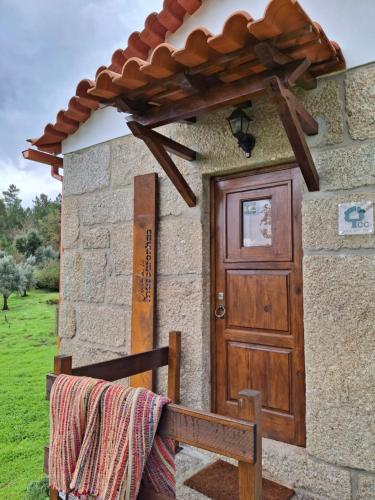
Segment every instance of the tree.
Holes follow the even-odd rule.
[[[15,241],[15,246],[18,252],[25,255],[27,257],[35,255],[39,247],[42,247],[43,241],[39,234],[35,231],[31,231],[25,236],[18,236]]]
[[[12,233],[16,230],[22,228],[26,217],[26,213],[21,204],[22,202],[18,195],[20,190],[12,183],[7,190],[3,192],[3,202],[5,206],[6,212],[6,226],[8,231]]]
[[[23,297],[27,296],[27,291],[28,291],[36,286],[36,278],[34,272],[34,267],[28,261],[33,258],[35,259],[35,257],[30,257],[28,260],[18,265],[18,269],[20,274],[20,286],[19,290]]]
[[[10,295],[20,289],[21,279],[20,273],[18,268],[12,256],[4,255],[0,260],[0,293],[3,297],[3,310],[9,310],[8,303],[8,299]]]
[[[34,256],[36,261],[37,266],[38,265],[43,264],[48,261],[54,260],[58,260],[59,258],[59,253],[56,251],[50,246],[40,246],[36,251]]]

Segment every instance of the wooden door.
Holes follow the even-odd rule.
[[[213,405],[216,412],[238,418],[236,403],[238,392],[247,388],[262,391],[262,414],[263,436],[298,445],[305,445],[305,396],[302,291],[301,208],[301,177],[299,168],[292,166],[289,168],[213,180],[213,220],[214,254],[212,260],[214,269],[213,290]]]

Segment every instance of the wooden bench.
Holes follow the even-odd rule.
[[[86,366],[72,368],[72,357],[63,355],[54,357],[54,373],[47,375],[46,399],[49,399],[51,389],[57,375],[64,373],[79,376],[85,376],[113,381],[125,378],[168,365],[168,397],[174,402],[164,408],[158,429],[159,433],[178,442],[229,457],[238,461],[239,473],[239,500],[262,500],[262,477],[261,466],[262,462],[260,421],[261,403],[259,392],[245,389],[239,393],[238,403],[241,419],[235,419],[204,411],[196,410],[179,405],[180,397],[180,374],[181,332],[169,332],[169,346]],[[142,489],[137,497],[145,500],[162,500],[163,497]],[[48,447],[45,447],[45,471],[48,475]],[[50,500],[59,499],[57,491],[50,489]]]

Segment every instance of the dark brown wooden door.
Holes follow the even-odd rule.
[[[213,407],[218,413],[238,417],[236,400],[239,391],[246,388],[260,390],[262,394],[262,414],[263,436],[299,445],[305,445],[305,398],[302,295],[301,204],[301,176],[298,168],[291,168],[214,180],[213,191],[214,198],[213,207],[214,217],[213,228],[215,245],[214,266],[213,315]]]

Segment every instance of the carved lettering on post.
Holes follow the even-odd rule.
[[[133,269],[132,292],[132,318],[131,353],[133,354],[150,350],[154,348],[155,338],[155,311],[156,289],[156,261],[158,194],[158,175],[153,173],[134,177],[134,211],[133,234]],[[131,385],[153,389],[153,373],[150,371],[131,377]]]

